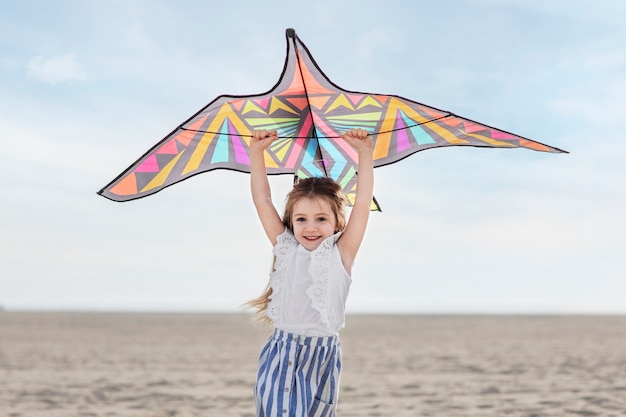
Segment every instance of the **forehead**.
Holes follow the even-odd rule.
[[[322,213],[327,214],[331,214],[332,211],[329,202],[323,198],[319,197],[313,197],[309,198],[302,198],[295,202],[293,212],[294,215],[299,214],[320,214]]]

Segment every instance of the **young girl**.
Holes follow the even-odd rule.
[[[360,129],[352,129],[341,136],[357,151],[359,161],[356,198],[348,222],[344,213],[345,199],[338,184],[327,178],[309,178],[300,180],[288,195],[282,220],[273,204],[264,159],[264,152],[277,138],[277,131],[255,130],[250,144],[251,162],[251,189],[253,201],[265,232],[274,248],[275,264],[266,293],[249,303],[274,324],[274,332],[261,352],[255,392],[256,417],[318,417],[335,416],[341,367],[341,355],[338,331],[344,326],[345,304],[351,280],[350,273],[367,225],[373,193],[373,145],[367,131]]]

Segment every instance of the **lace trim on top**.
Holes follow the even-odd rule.
[[[330,271],[331,252],[335,243],[341,235],[342,231],[325,239],[318,248],[311,252],[311,262],[308,270],[313,282],[305,292],[311,301],[312,307],[319,312],[322,324],[327,328],[331,328],[330,323],[334,317],[329,317],[328,312],[329,308],[328,286]],[[273,249],[275,257],[274,271],[270,278],[270,284],[272,291],[269,304],[266,311],[266,315],[275,322],[279,319],[281,311],[282,295],[286,277],[286,272],[292,257],[299,244],[294,235],[287,229],[277,237],[277,243]]]
[[[313,281],[306,292],[311,301],[312,307],[319,312],[322,324],[327,328],[331,328],[330,323],[336,317],[329,317],[329,303],[328,284],[330,272],[330,268],[331,252],[336,241],[341,235],[341,231],[325,239],[311,254],[311,263],[308,269]]]
[[[272,289],[272,293],[270,297],[270,302],[267,307],[266,314],[275,323],[280,316],[281,308],[282,292],[284,285],[286,275],[286,271],[290,260],[299,244],[293,235],[287,229],[277,237],[277,244],[273,247],[273,252],[276,258],[274,266],[274,271],[270,278],[270,286]]]

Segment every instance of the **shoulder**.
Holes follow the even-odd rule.
[[[273,251],[276,256],[285,255],[295,250],[299,244],[292,232],[287,228],[285,228],[282,233],[276,236],[276,242],[273,248]]]
[[[298,243],[293,233],[286,226],[283,231],[276,236],[276,245],[274,246],[283,245],[293,245],[297,246],[299,244]]]

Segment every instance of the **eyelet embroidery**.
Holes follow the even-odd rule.
[[[328,309],[328,283],[330,272],[330,267],[331,251],[336,241],[342,233],[340,232],[323,241],[318,248],[313,251],[311,257],[311,263],[308,269],[313,282],[306,292],[311,301],[312,307],[316,309],[320,314],[321,322],[325,327],[330,328],[330,324],[334,317],[330,317]]]
[[[281,295],[285,280],[286,272],[289,262],[297,247],[298,243],[294,236],[287,229],[277,237],[277,243],[273,249],[274,254],[276,258],[274,265],[274,270],[270,277],[270,285],[272,289],[272,294],[270,297],[270,302],[267,307],[266,314],[269,318],[275,322],[279,318],[281,310],[282,299]]]
[[[341,235],[341,231],[323,241],[320,246],[311,253],[311,261],[308,270],[313,282],[305,292],[311,301],[311,306],[319,312],[321,321],[324,326],[330,329],[330,322],[336,318],[330,316],[328,307],[328,286],[330,271],[331,252],[336,241]],[[265,314],[275,322],[280,316],[282,304],[282,292],[285,282],[287,268],[299,244],[294,235],[287,229],[277,237],[277,243],[273,250],[275,257],[274,270],[270,277],[270,285],[272,289],[272,294]]]

